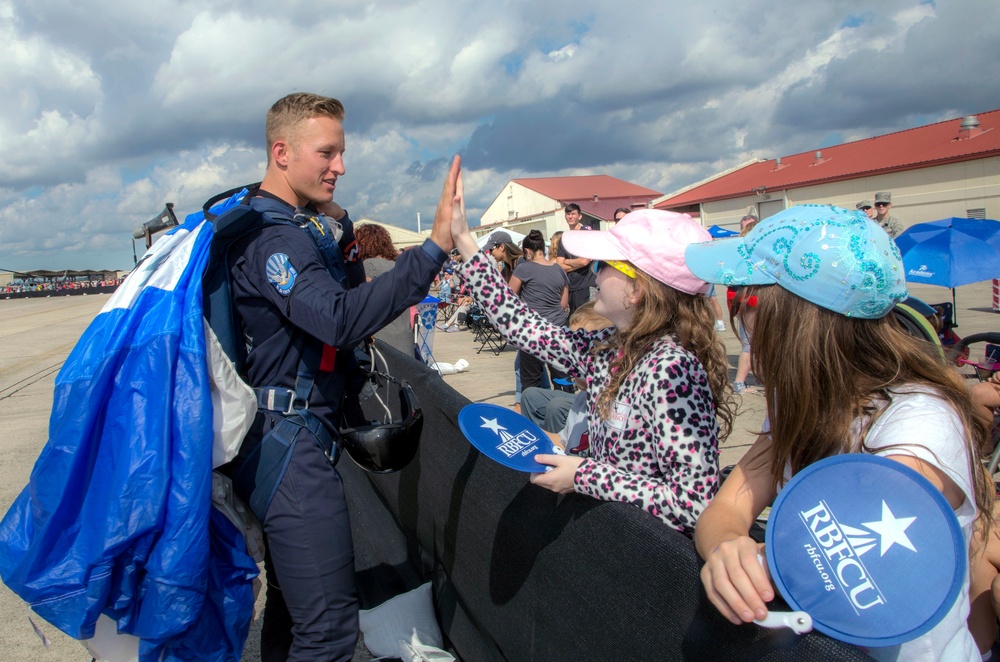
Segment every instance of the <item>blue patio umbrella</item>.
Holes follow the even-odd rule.
[[[707,229],[710,234],[714,239],[727,237],[738,236],[739,232],[734,231],[723,228],[718,225],[713,225]]]
[[[988,219],[982,220],[953,217],[945,219],[913,225],[895,239],[902,255],[907,282],[931,284],[952,289],[954,309],[955,287],[1000,277],[1000,222]]]

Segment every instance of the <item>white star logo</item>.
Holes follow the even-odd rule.
[[[495,434],[499,435],[501,430],[506,430],[506,428],[498,423],[498,419],[488,419],[484,417],[480,417],[484,424],[479,427],[492,430]]]
[[[913,551],[917,551],[905,533],[906,529],[915,521],[917,517],[896,518],[883,499],[882,506],[882,520],[862,524],[880,535],[880,555],[883,556],[895,543]]]

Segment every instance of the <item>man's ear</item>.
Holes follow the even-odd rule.
[[[272,144],[271,153],[272,161],[281,168],[286,168],[288,163],[288,159],[291,148],[289,142],[282,140],[277,140]]]

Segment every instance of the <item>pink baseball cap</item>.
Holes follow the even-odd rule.
[[[567,251],[577,256],[600,261],[616,260],[627,261],[659,281],[677,290],[691,294],[702,294],[708,291],[708,283],[694,275],[685,264],[685,250],[688,245],[712,240],[710,233],[688,215],[661,210],[643,209],[628,214],[610,230],[598,232],[592,231],[567,231],[563,233],[561,241]]]

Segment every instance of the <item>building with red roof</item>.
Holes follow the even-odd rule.
[[[891,192],[893,214],[904,226],[949,217],[1000,218],[1000,109],[977,115],[953,119],[880,136],[771,159],[755,161],[653,201],[656,208],[701,215],[703,225],[736,228],[741,217],[750,211],[762,219],[793,204],[826,203],[853,209],[861,200],[874,200],[875,192]]]
[[[541,178],[522,178],[510,180],[482,215],[480,227],[472,229],[480,236],[500,228],[511,228],[523,234],[538,228],[547,239],[554,231],[567,229],[562,209],[570,203],[579,204],[584,217],[583,222],[598,230],[605,226],[600,224],[611,220],[616,209],[623,207],[631,209],[647,208],[652,200],[662,197],[659,192],[606,175],[590,175]]]

